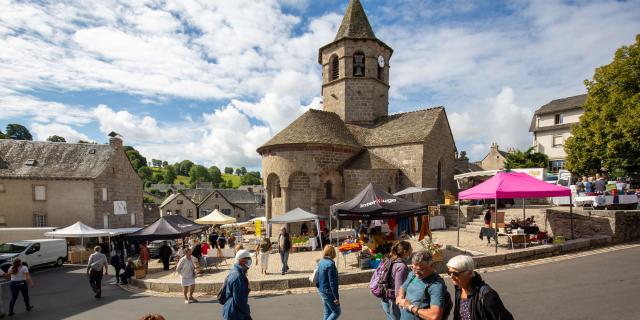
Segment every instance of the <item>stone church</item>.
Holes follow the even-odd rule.
[[[310,109],[256,150],[262,157],[267,217],[275,217],[297,207],[322,215],[328,215],[330,205],[350,199],[371,182],[393,193],[410,186],[438,188],[438,190],[413,195],[413,200],[424,202],[441,198],[444,190],[455,191],[454,172],[457,151],[444,107],[437,107],[390,115],[388,111],[390,62],[394,50],[375,36],[360,1],[351,0],[334,41],[319,49],[318,61],[322,66],[322,81],[323,111]]]

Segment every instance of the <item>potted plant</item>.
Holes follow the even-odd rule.
[[[143,264],[138,260],[134,261],[134,276],[136,279],[140,279],[145,277],[146,275],[146,271]]]
[[[442,262],[444,259],[444,257],[442,249],[442,245],[437,243],[434,243],[431,238],[426,238],[419,242],[423,249],[427,251],[432,255],[433,261],[438,262]]]
[[[455,198],[451,192],[447,190],[445,190],[443,191],[444,195],[444,201],[445,205],[451,205],[455,204]]]

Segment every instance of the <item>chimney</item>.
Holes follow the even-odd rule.
[[[111,138],[109,138],[109,145],[113,147],[118,150],[118,149],[122,149],[123,145],[122,135],[121,137],[121,135],[113,131],[107,135]]]
[[[495,142],[494,141],[491,145],[491,150],[494,151],[494,149],[497,153],[498,149],[498,144]]]

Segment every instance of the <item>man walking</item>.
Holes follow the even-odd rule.
[[[168,241],[163,241],[163,243],[159,250],[159,255],[161,260],[163,264],[163,270],[165,271],[169,270],[169,266],[170,260],[172,253],[172,251],[167,242]]]
[[[116,254],[113,255],[110,260],[111,265],[114,267],[116,280],[116,284],[120,284],[120,270],[124,268],[125,266],[124,259],[122,255],[121,251],[116,251]]]
[[[286,227],[282,227],[278,239],[278,247],[281,259],[282,267],[282,276],[289,270],[288,263],[289,252],[290,252],[292,245],[292,241],[290,236],[287,231]]]
[[[251,320],[250,309],[248,304],[249,286],[246,274],[252,263],[251,255],[249,251],[244,249],[237,252],[235,258],[237,262],[233,267],[224,283],[224,304],[222,311],[222,318],[225,320]],[[218,301],[222,303],[223,301]]]
[[[89,275],[89,280],[91,287],[95,294],[94,298],[101,298],[101,288],[102,274],[104,270],[104,275],[108,275],[108,264],[106,256],[101,252],[101,247],[97,245],[94,249],[94,253],[90,255],[87,266],[87,275]]]
[[[445,314],[445,311],[451,312],[452,303],[451,298],[446,291],[446,286],[443,279],[434,271],[432,257],[430,253],[426,251],[420,251],[415,254],[412,260],[413,264],[412,270],[396,296],[396,303],[401,309],[401,320],[426,319],[440,320],[448,318],[449,314]]]

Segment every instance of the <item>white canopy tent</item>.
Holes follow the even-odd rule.
[[[130,228],[125,228],[105,229],[96,229],[99,231],[103,231],[108,232],[110,236],[116,236],[120,235],[133,233],[138,231],[143,228],[137,227],[134,227]]]
[[[428,191],[437,190],[437,188],[429,188],[413,187],[409,187],[405,189],[400,191],[393,194],[395,196],[397,196],[409,194],[424,192]]]
[[[226,215],[222,213],[217,209],[214,210],[214,211],[207,215],[201,218],[195,220],[196,223],[201,224],[221,225],[226,224],[235,223],[237,219]]]
[[[65,228],[59,229],[55,231],[47,232],[44,235],[57,238],[81,238],[82,244],[85,237],[89,238],[105,236],[109,238],[110,234],[108,231],[95,229],[79,221],[74,224]]]
[[[287,224],[291,223],[300,222],[315,221],[316,227],[318,231],[319,236],[320,227],[319,221],[320,217],[317,215],[306,211],[300,208],[296,208],[280,216],[273,218],[267,222],[270,224]],[[319,237],[320,241],[320,247],[323,247],[322,239]]]

